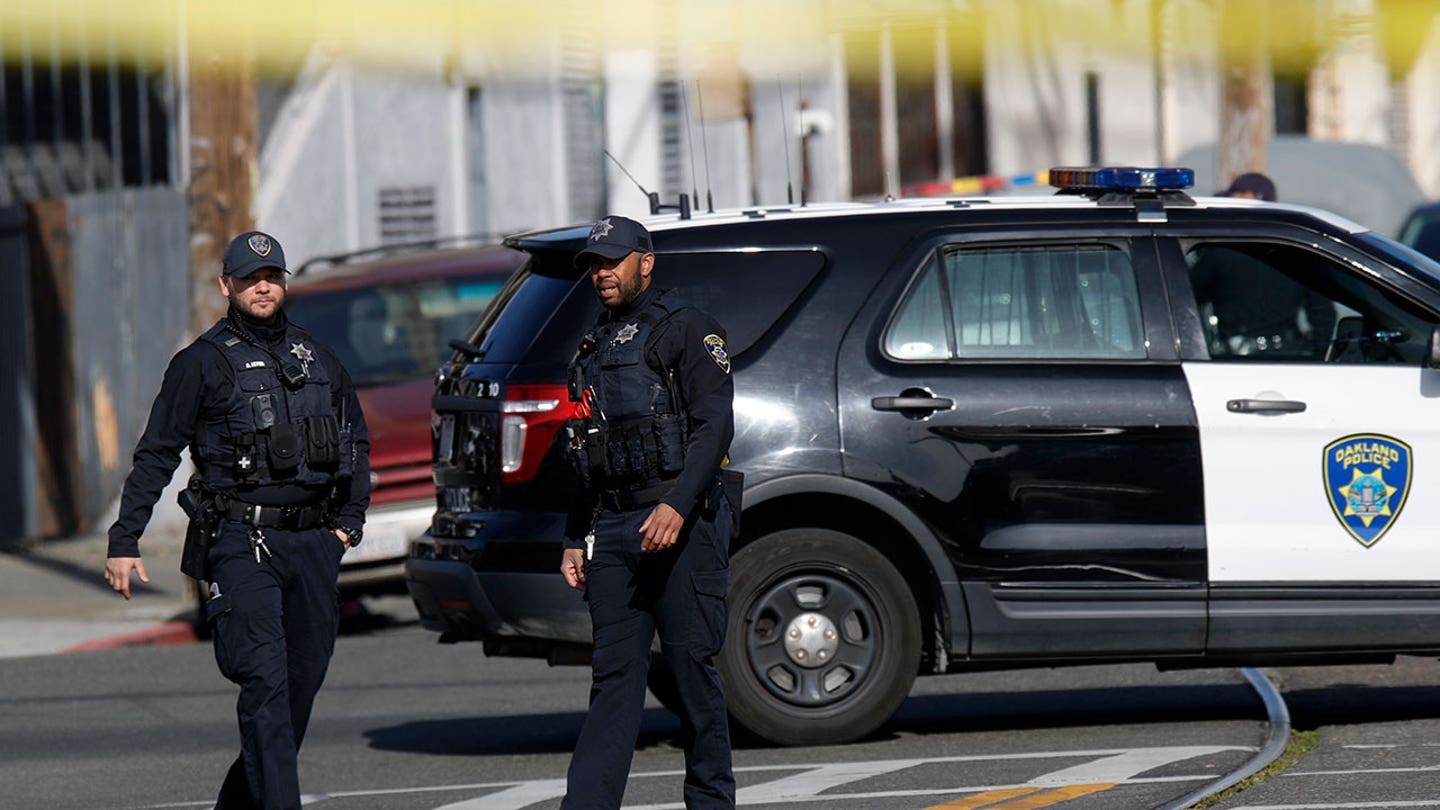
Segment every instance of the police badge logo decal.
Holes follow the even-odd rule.
[[[724,373],[729,374],[731,367],[724,339],[717,335],[711,334],[703,337],[703,344],[715,363],[721,368]]]
[[[272,244],[269,238],[261,234],[252,234],[247,240],[247,244],[253,252],[262,257],[268,256],[272,249]]]
[[[1346,531],[1366,548],[1373,546],[1397,520],[1408,496],[1412,473],[1412,451],[1409,445],[1392,437],[1376,434],[1356,434],[1333,441],[1325,448],[1323,462],[1324,485],[1334,514]]]
[[[596,241],[604,237],[608,236],[614,225],[608,218],[597,221],[594,225],[589,236],[589,241]]]

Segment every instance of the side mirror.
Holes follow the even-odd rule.
[[[1425,367],[1432,369],[1440,369],[1440,325],[1433,327],[1428,340],[1427,345],[1424,363]]]

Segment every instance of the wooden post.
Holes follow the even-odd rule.
[[[257,115],[253,57],[236,58],[192,51],[190,63],[190,135],[191,175],[189,191],[191,266],[191,330],[195,335],[207,329],[225,312],[226,304],[216,285],[224,249],[233,236],[254,226],[253,213],[257,167]]]
[[[1217,182],[1222,190],[1238,175],[1247,172],[1265,172],[1268,146],[1273,128],[1273,80],[1268,49],[1266,5],[1252,3],[1247,0],[1223,0],[1221,8],[1221,69],[1222,73],[1220,134],[1217,152]]]

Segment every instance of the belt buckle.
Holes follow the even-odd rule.
[[[254,504],[249,506],[247,518],[250,525],[258,527],[261,523],[261,505]]]

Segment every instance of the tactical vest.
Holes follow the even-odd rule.
[[[191,452],[205,485],[212,490],[232,491],[239,486],[284,483],[320,488],[352,473],[353,451],[348,419],[336,416],[332,403],[332,382],[309,334],[290,326],[283,341],[270,351],[234,330],[223,319],[200,337],[218,348],[233,371],[234,387],[230,400],[217,409],[206,409]],[[288,367],[289,385],[282,365]]]
[[[582,397],[589,403],[590,417],[571,427],[570,447],[583,477],[603,489],[637,492],[676,477],[684,468],[685,447],[688,436],[688,419],[681,411],[675,380],[670,372],[653,369],[644,356],[647,341],[664,320],[689,305],[677,294],[669,290],[658,293],[644,309],[625,317],[603,319],[584,340],[572,372],[571,395],[577,402]]]

